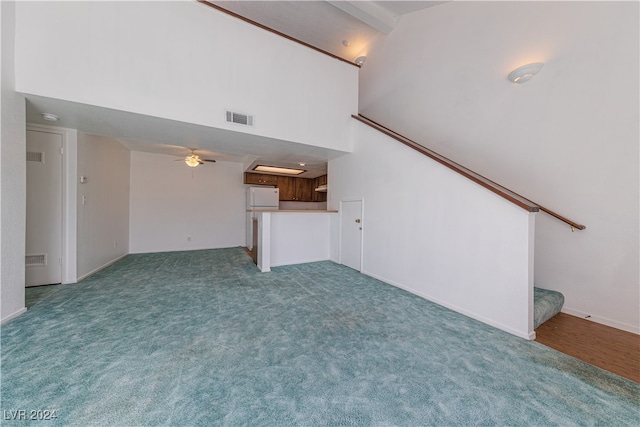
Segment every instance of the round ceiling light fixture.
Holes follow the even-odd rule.
[[[354,61],[356,65],[361,66],[363,65],[366,60],[366,56],[364,55],[357,57]]]
[[[516,83],[523,83],[529,80],[540,71],[544,64],[542,63],[530,63],[517,68],[512,71],[508,74],[508,78],[511,82]]]
[[[60,118],[56,115],[51,113],[41,113],[44,119],[45,120],[53,122],[57,122],[59,119]]]

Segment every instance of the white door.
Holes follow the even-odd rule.
[[[352,201],[342,201],[340,211],[341,215],[340,234],[341,238],[340,245],[340,255],[341,263],[358,271],[362,270],[362,219],[363,215],[362,200],[356,200]]]
[[[27,130],[26,147],[27,151],[26,184],[26,235],[25,282],[26,286],[35,286],[48,284],[61,283],[62,273],[62,135],[47,132]]]

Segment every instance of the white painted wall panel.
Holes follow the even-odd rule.
[[[245,241],[246,187],[243,183],[243,167],[241,163],[223,162],[209,163],[193,168],[187,167],[183,161],[176,161],[174,156],[131,151],[131,162],[130,253],[139,253],[189,250],[243,246]]]
[[[81,279],[129,253],[129,172],[130,166],[129,151],[116,140],[109,138],[78,133],[77,165],[78,176],[86,177],[87,183],[77,185],[77,277]]]
[[[17,88],[21,92],[253,134],[334,149],[349,151],[347,133],[350,115],[357,112],[358,68],[246,23],[193,1],[99,2],[22,2],[18,5],[16,62],[18,79]],[[248,127],[225,123],[226,108],[255,115],[255,127]]]
[[[26,134],[25,101],[23,97],[15,92],[14,53],[15,3],[4,1],[0,3],[0,89],[1,93],[0,114],[0,283],[0,322],[5,322],[25,311],[25,251],[26,169],[25,155],[26,149]]]
[[[363,243],[363,272],[491,325],[525,338],[530,338],[532,333],[533,249],[533,215],[426,157],[358,122],[354,122],[354,153],[329,162],[330,187],[329,192],[329,209],[337,209],[342,198],[364,198]],[[333,246],[331,259],[339,259],[339,248]],[[338,233],[335,223],[332,234]]]
[[[272,267],[276,266],[328,260],[330,251],[330,219],[335,213],[283,213],[271,213],[270,256]]]
[[[360,73],[360,112],[551,209],[588,227],[584,232],[571,233],[568,226],[540,213],[536,228],[536,285],[560,291],[566,296],[566,311],[640,334],[640,260],[639,201],[640,80],[639,2],[452,2],[404,15],[390,36],[376,40]],[[544,62],[544,68],[531,80],[518,86],[505,78],[513,68],[531,62]]]

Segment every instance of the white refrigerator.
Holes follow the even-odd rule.
[[[247,190],[247,210],[279,210],[279,189],[272,187],[249,187]],[[255,212],[247,212],[246,235],[246,242],[248,250],[253,250],[253,220],[256,216]]]

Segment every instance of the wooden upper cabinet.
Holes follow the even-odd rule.
[[[314,189],[322,185],[327,185],[327,175],[323,175],[314,179],[313,180],[313,201],[316,202],[326,202],[327,200],[327,193],[325,192],[318,192]]]
[[[244,183],[254,185],[274,185],[274,186],[278,185],[278,176],[265,174],[245,172],[244,177]]]
[[[295,187],[296,185],[295,194],[295,201],[309,202],[313,201],[313,196],[314,190],[313,183],[313,179],[301,178],[295,178]]]
[[[322,185],[327,185],[327,175],[323,175],[316,178],[315,179],[316,183],[315,185],[316,187]]]
[[[326,193],[316,192],[315,189],[317,186],[326,184],[327,180],[326,175],[313,179],[282,176],[245,172],[244,177],[244,183],[252,185],[273,185],[279,187],[279,201],[319,202],[326,201]]]
[[[296,178],[283,176],[278,176],[277,183],[279,190],[279,200],[284,201],[291,201],[295,200],[295,182]]]
[[[278,181],[277,185],[279,189],[280,197],[280,201],[303,201],[305,202],[313,200],[313,180],[311,179],[291,177],[282,176],[278,176]]]

